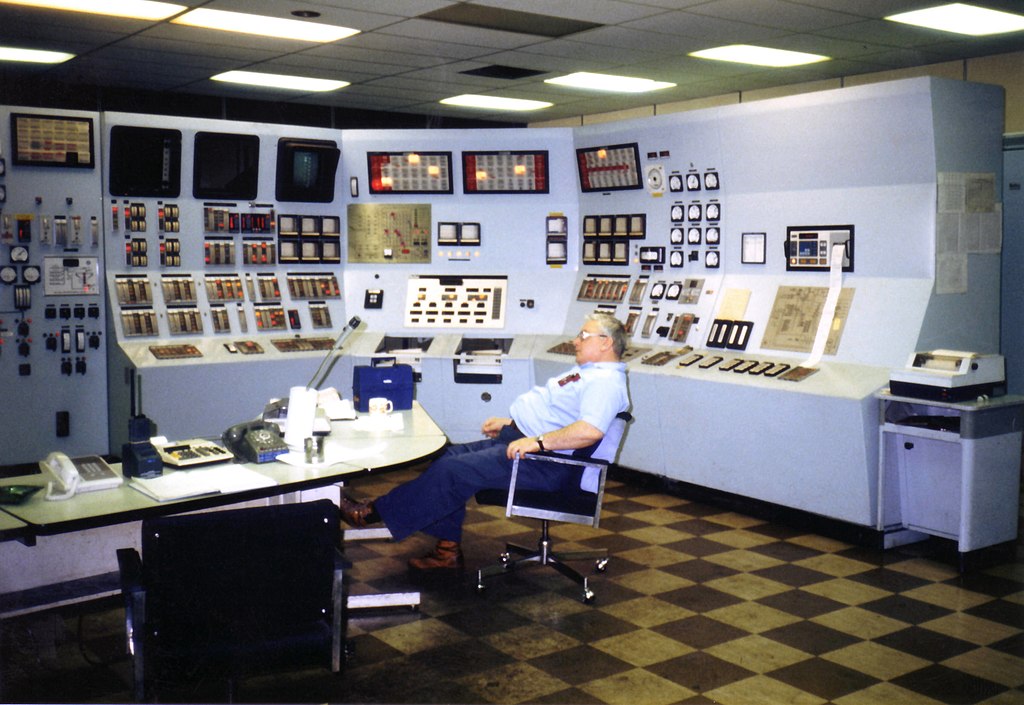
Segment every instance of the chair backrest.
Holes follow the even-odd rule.
[[[332,614],[332,593],[336,548],[339,540],[337,507],[327,500],[148,519],[142,525],[143,577],[147,593],[147,621],[151,630],[160,630],[160,640],[177,645],[228,639],[245,642],[270,639],[299,625],[329,619]]]
[[[628,412],[621,412],[614,420],[598,445],[588,457],[561,456],[554,452],[544,458],[546,462],[575,466],[582,469],[580,476],[580,491],[567,494],[517,489],[515,485],[518,471],[518,458],[513,465],[513,476],[506,503],[506,515],[589,525],[599,527],[607,468],[616,459],[626,428],[632,417]]]

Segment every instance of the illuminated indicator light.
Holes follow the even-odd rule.
[[[487,172],[484,170],[477,170],[476,173],[476,179],[479,180],[485,180],[489,177],[488,176]]]
[[[436,165],[429,165],[427,171],[428,175],[433,176],[431,177],[436,177],[440,176],[440,168]]]
[[[607,150],[603,148],[597,150],[596,154],[597,158],[602,159],[606,159],[607,157]]]
[[[416,165],[420,164],[421,158],[419,154],[414,153],[407,155],[407,161],[409,164]]]
[[[382,186],[390,188],[393,184],[393,180],[392,177],[386,176],[382,176],[380,181]]]
[[[518,164],[514,166],[514,174],[521,176],[526,175],[527,171],[526,165]]]

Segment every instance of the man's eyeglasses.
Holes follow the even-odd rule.
[[[595,333],[582,330],[577,333],[576,338],[582,341],[586,341],[588,338],[595,337],[599,337],[606,338],[610,336],[602,333]]]

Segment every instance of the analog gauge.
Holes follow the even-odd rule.
[[[690,204],[687,210],[687,219],[692,222],[696,222],[701,220],[702,216],[702,208],[700,204]]]
[[[0,282],[7,284],[13,284],[17,279],[17,271],[15,267],[11,266],[3,266],[0,270]]]
[[[720,208],[719,204],[715,203],[709,203],[706,208],[706,216],[707,220],[712,221],[716,221],[720,220]]]
[[[684,256],[682,251],[678,250],[674,250],[670,252],[669,259],[669,263],[671,267],[679,268],[683,266],[684,262]]]
[[[700,244],[702,240],[702,236],[701,229],[696,227],[692,227],[687,229],[687,244]]]
[[[686,184],[687,190],[692,191],[696,191],[700,190],[701,186],[700,180],[697,174],[688,174],[686,180]]]
[[[38,266],[26,266],[22,268],[22,280],[26,283],[32,284],[37,283],[40,279],[40,270]]]
[[[670,244],[682,244],[684,239],[683,230],[682,228],[677,227],[671,229],[670,234]]]
[[[682,175],[674,174],[669,176],[668,185],[670,191],[674,192],[678,192],[683,190],[683,180],[681,176]]]
[[[29,256],[28,249],[23,246],[13,246],[10,251],[10,257],[12,262],[26,262]]]
[[[705,253],[705,266],[708,268],[719,268],[719,255],[718,251],[714,250],[710,250]]]
[[[708,227],[705,232],[705,240],[707,244],[712,245],[720,243],[720,229],[717,227]]]
[[[673,222],[682,221],[684,216],[684,211],[683,206],[679,205],[673,205],[670,210],[670,217]]]
[[[647,169],[647,185],[650,190],[656,192],[664,190],[664,171],[663,167],[659,165],[655,165]]]
[[[650,293],[650,300],[660,300],[664,295],[666,286],[664,282],[656,282],[653,286]]]
[[[717,190],[719,187],[719,178],[717,172],[707,172],[704,176],[704,187],[709,190]]]
[[[667,287],[666,292],[666,298],[670,300],[678,300],[681,293],[681,284],[678,282],[673,282]]]

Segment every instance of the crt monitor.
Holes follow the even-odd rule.
[[[177,198],[180,194],[181,158],[182,134],[179,130],[119,125],[114,125],[110,132],[109,173],[109,191],[111,195],[120,196]]]
[[[203,132],[195,134],[193,170],[193,194],[194,198],[241,200],[250,200],[257,198],[259,165],[259,137],[255,135]]]
[[[332,202],[334,197],[336,171],[340,156],[340,151],[334,141],[324,140],[307,140],[283,138],[278,141],[276,179],[276,200],[290,202]]]

